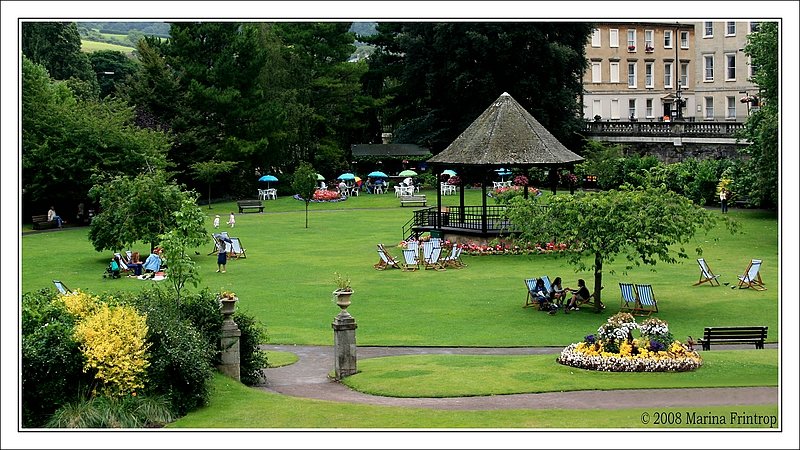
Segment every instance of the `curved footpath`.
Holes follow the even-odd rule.
[[[647,389],[604,391],[584,391],[449,398],[398,398],[369,395],[355,391],[340,383],[331,380],[327,377],[334,367],[333,347],[329,346],[267,345],[261,349],[295,353],[299,358],[298,362],[284,367],[265,369],[266,383],[257,388],[289,396],[373,405],[454,410],[535,409],[612,409],[646,407],[685,407],[694,406],[778,404],[778,387],[667,389]],[[508,348],[378,347],[357,347],[358,359],[377,357],[417,354],[512,355],[559,354],[562,347]],[[752,348],[752,346],[717,346],[716,349]],[[767,344],[767,348],[777,348],[776,344]]]

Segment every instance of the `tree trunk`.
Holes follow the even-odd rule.
[[[306,202],[305,215],[305,228],[308,228],[308,212],[309,202]]]
[[[600,313],[602,310],[601,306],[602,272],[602,263],[603,261],[600,253],[596,251],[595,258],[594,288],[594,295],[595,299],[594,303],[595,307],[595,312]]]
[[[209,183],[208,192],[208,209],[211,209],[211,203],[210,205],[211,199],[211,183]]]

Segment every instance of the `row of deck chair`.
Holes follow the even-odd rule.
[[[214,247],[208,255],[217,254],[222,247],[226,248],[227,256],[230,259],[246,258],[246,250],[242,245],[240,238],[229,236],[227,231],[221,231],[223,232],[211,234],[214,241]]]
[[[435,245],[426,245],[427,242],[423,244],[423,259],[419,258],[418,250],[415,246],[403,249],[403,260],[399,261],[390,254],[383,244],[377,244],[377,250],[381,261],[372,266],[378,270],[384,270],[388,268],[396,268],[405,271],[411,271],[420,270],[421,268],[442,271],[449,267],[454,268],[462,268],[466,266],[461,259],[462,248],[454,246],[449,254],[442,255],[442,247]]]
[[[751,288],[757,290],[766,290],[760,275],[760,268],[763,260],[758,259],[752,259],[745,270],[743,275],[738,276],[739,281],[737,286],[741,289]],[[700,280],[692,285],[696,286],[707,282],[712,286],[720,286],[719,276],[713,273],[706,262],[703,258],[698,258],[697,261],[700,267]]]
[[[629,312],[634,315],[641,315],[648,316],[653,313],[658,311],[657,301],[653,292],[651,284],[641,284],[619,283],[621,292],[621,298],[620,311],[624,311]]]

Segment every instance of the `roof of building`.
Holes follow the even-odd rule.
[[[428,156],[431,154],[429,150],[414,144],[355,144],[350,147],[354,158],[369,156],[399,157],[406,156]]]
[[[431,163],[438,164],[485,166],[522,166],[566,164],[583,161],[582,157],[566,148],[526,110],[508,94],[504,93],[495,101],[463,132],[442,152],[427,161]]]

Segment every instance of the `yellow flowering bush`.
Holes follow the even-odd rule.
[[[100,303],[98,297],[77,290],[70,293],[58,295],[58,300],[62,302],[70,314],[79,320],[83,319],[93,313]]]
[[[632,316],[628,315],[624,317],[618,314],[610,319],[598,329],[598,336],[587,335],[582,342],[572,344],[563,350],[557,360],[561,364],[592,370],[623,372],[693,371],[702,365],[702,360],[697,352],[690,349],[679,341],[673,340],[666,323],[657,319],[648,319],[641,327],[637,326]],[[639,328],[642,335],[639,339],[632,338],[630,331]]]
[[[130,306],[110,306],[101,302],[95,308],[92,314],[85,317],[75,326],[75,336],[86,359],[84,366],[84,372],[96,370],[95,379],[99,381],[105,394],[114,396],[135,395],[136,390],[144,387],[145,371],[149,365],[147,351],[150,344],[146,342],[147,328],[146,319]]]

